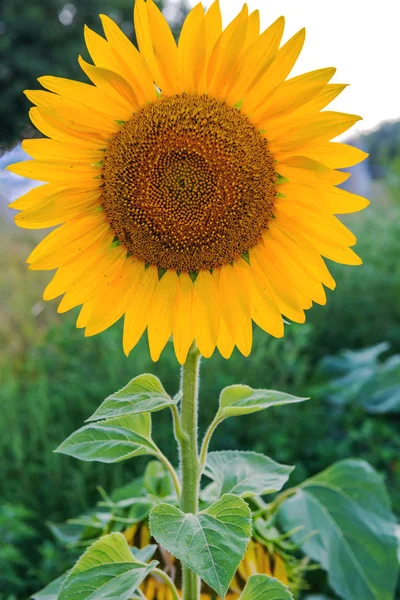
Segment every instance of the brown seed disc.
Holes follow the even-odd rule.
[[[195,272],[212,269],[233,261],[257,244],[272,217],[276,179],[273,159],[266,140],[243,113],[227,104],[204,95],[180,95],[162,97],[138,111],[111,140],[107,149],[102,172],[104,187],[101,202],[116,237],[129,253],[148,264],[181,272]]]

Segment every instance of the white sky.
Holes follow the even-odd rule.
[[[305,25],[307,31],[306,42],[292,75],[324,67],[334,66],[338,70],[332,82],[352,84],[329,106],[334,110],[358,114],[364,119],[353,128],[352,132],[373,128],[381,121],[400,118],[400,0],[248,0],[249,11],[259,9],[260,13],[262,30],[283,14],[286,20],[285,41]],[[219,0],[225,25],[240,11],[243,5],[243,0]],[[206,0],[202,3],[208,7],[212,1]],[[197,4],[198,0],[188,0],[191,5]]]

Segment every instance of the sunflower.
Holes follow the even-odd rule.
[[[94,65],[78,59],[91,84],[46,75],[38,80],[45,90],[24,92],[32,103],[31,121],[47,138],[24,140],[23,147],[34,160],[11,165],[11,172],[45,182],[10,205],[22,211],[16,217],[17,224],[26,228],[58,227],[39,243],[27,260],[31,269],[58,270],[44,292],[46,301],[64,295],[57,310],[61,313],[81,305],[77,323],[90,336],[103,331],[124,316],[123,348],[127,355],[147,329],[151,357],[156,361],[172,334],[178,362],[183,363],[194,339],[204,357],[210,357],[216,348],[228,359],[235,346],[247,357],[252,347],[252,321],[274,337],[283,336],[284,318],[300,323],[313,303],[326,304],[325,287],[336,287],[323,258],[350,265],[362,263],[351,248],[357,239],[334,215],[362,210],[369,201],[336,187],[349,176],[337,169],[354,165],[365,158],[363,151],[331,140],[360,120],[358,116],[323,110],[347,86],[330,82],[336,70],[328,67],[288,79],[306,38],[303,29],[281,46],[284,22],[282,17],[260,34],[258,10],[248,15],[247,5],[223,31],[218,0],[205,12],[200,2],[187,16],[177,44],[164,17],[152,0],[135,0],[134,19],[139,51],[109,17],[101,15],[105,38],[86,27],[85,41]]]
[[[238,600],[250,575],[261,573],[272,576],[291,588],[297,590],[302,584],[302,569],[299,563],[294,571],[289,567],[288,558],[275,551],[271,553],[259,541],[251,540],[248,546],[244,557],[240,564],[236,573],[231,582],[226,600]],[[151,575],[146,578],[140,588],[148,600],[172,600],[172,595],[165,583],[156,576]],[[146,523],[141,522],[133,525],[125,530],[124,534],[128,542],[132,546],[136,545],[141,548],[155,542]],[[179,564],[175,566],[175,559],[164,550],[158,551],[157,558],[168,573],[179,587],[181,578]],[[200,600],[221,600],[212,590],[203,584]]]

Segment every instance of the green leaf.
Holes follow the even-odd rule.
[[[173,485],[171,478],[163,464],[156,460],[150,461],[146,467],[144,477],[144,486],[149,493],[160,498],[164,498],[174,493]]]
[[[237,384],[224,388],[220,395],[219,403],[220,407],[217,416],[221,419],[229,417],[251,414],[274,406],[301,402],[307,399],[293,396],[282,392],[271,390],[253,389],[249,386]]]
[[[89,424],[72,433],[55,451],[86,461],[97,461],[107,463],[112,463],[147,454],[157,454],[157,449],[151,439],[151,416],[149,413],[119,417],[98,423]]]
[[[261,575],[254,575],[250,576],[242,593],[240,596],[239,600],[294,600],[294,597],[286,586],[276,579],[268,576],[260,574]]]
[[[178,508],[169,504],[160,504],[155,507],[150,514],[150,527],[151,533],[160,545],[179,559],[182,563],[193,571],[216,592],[219,596],[224,597],[231,581],[244,554],[251,535],[251,514],[247,503],[237,496],[225,495],[222,499],[212,505],[204,511],[195,514],[185,514]]]
[[[70,572],[61,589],[59,600],[128,600],[144,579],[158,563],[154,561],[148,565],[135,559],[126,540],[121,533],[112,533],[97,540],[81,557]]]
[[[91,417],[86,421],[95,421],[101,419],[148,412],[155,412],[176,404],[180,401],[179,395],[172,399],[166,392],[158,378],[151,374],[143,374],[134,378],[123,388],[115,393],[108,396]]]
[[[151,544],[141,548],[133,547],[132,546],[131,551],[136,560],[146,563],[153,557],[158,548],[159,547],[155,544]]]
[[[33,600],[57,600],[59,596],[61,588],[65,581],[69,573],[65,573],[49,584],[44,588],[40,591],[31,596]]]
[[[157,563],[146,565],[142,565],[139,563],[116,563],[102,565],[68,577],[61,590],[59,600],[129,600],[135,591]]]
[[[343,460],[304,483],[298,493],[284,502],[279,513],[285,529],[289,530],[301,524],[305,527],[301,532],[293,535],[295,543],[303,542],[303,549],[310,557],[320,563],[328,573],[328,578],[331,586],[337,594],[346,600],[393,600],[398,570],[397,545],[395,530],[395,520],[390,508],[390,502],[382,478],[368,463],[358,460]],[[316,533],[304,541],[304,536]]]
[[[207,487],[207,498],[212,501],[227,493],[233,494],[243,497],[250,497],[256,495],[262,495],[279,491],[287,481],[294,467],[280,464],[268,457],[254,452],[231,451],[209,452],[204,474],[215,482]]]

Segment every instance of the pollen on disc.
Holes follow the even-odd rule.
[[[231,262],[256,245],[272,217],[274,200],[276,195],[274,161],[265,138],[239,110],[206,95],[181,94],[162,97],[138,111],[119,131],[109,143],[103,165],[102,176],[104,185],[101,202],[115,235],[130,254],[148,264],[181,272],[195,272],[212,269]]]

